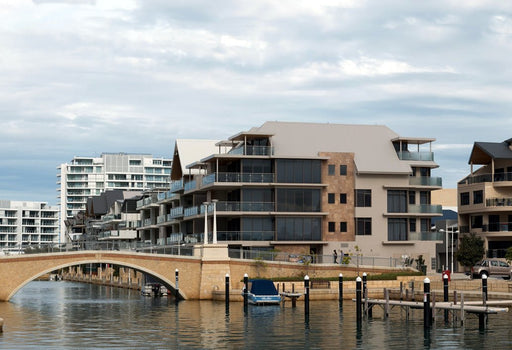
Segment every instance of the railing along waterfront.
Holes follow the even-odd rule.
[[[142,253],[189,256],[200,256],[200,251],[202,247],[189,244],[172,244],[171,240],[194,241],[191,243],[200,243],[202,240],[202,234],[185,235],[178,233],[173,237],[167,238],[164,245],[153,245],[148,243],[136,242],[123,242],[99,241],[91,242],[85,241],[78,244],[57,244],[53,243],[34,245],[19,245],[8,249],[3,249],[5,255],[34,254],[81,251],[127,251],[134,254]],[[305,254],[294,254],[272,251],[255,250],[233,249],[228,249],[229,258],[251,260],[277,261],[304,264],[334,264],[334,257],[331,255]],[[390,257],[365,256],[361,254],[345,254],[345,256],[337,259],[337,263],[342,266],[395,267],[405,267],[402,260]]]

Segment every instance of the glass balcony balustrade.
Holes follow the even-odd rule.
[[[268,156],[273,155],[273,147],[269,146],[242,146],[235,148],[231,149],[228,153],[230,154],[237,155],[249,155]]]
[[[403,151],[398,151],[397,154],[400,160],[413,161],[434,161],[434,153],[432,152],[423,151],[419,152]]]
[[[442,207],[443,206],[439,205],[421,204],[419,205],[408,205],[408,213],[423,214],[442,214]]]
[[[410,185],[415,186],[425,186],[442,187],[442,178],[440,177],[428,177],[423,176],[419,177],[410,177],[409,182]]]
[[[434,231],[432,232],[410,232],[409,235],[409,241],[444,241],[445,239],[445,235],[447,235],[443,232]]]
[[[469,176],[459,182],[459,184],[464,185],[469,185],[477,183],[496,182],[503,182],[512,181],[512,173],[508,172],[510,173],[500,173],[490,174],[484,174]]]
[[[221,183],[229,182],[238,183],[242,182],[251,183],[274,183],[275,175],[271,173],[240,173],[222,172],[217,173],[213,173],[208,175],[203,178],[202,182],[202,186],[211,184],[215,182],[223,182]]]

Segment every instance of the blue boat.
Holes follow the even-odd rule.
[[[248,296],[248,303],[255,305],[264,305],[279,304],[281,301],[281,297],[278,292],[273,282],[269,280],[259,279],[254,279],[249,281]]]

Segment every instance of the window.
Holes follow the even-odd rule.
[[[415,192],[413,191],[409,191],[409,203],[410,205],[414,205],[416,203],[415,196]]]
[[[471,216],[471,228],[482,228],[483,224],[483,217],[480,215],[476,215],[478,216]]]
[[[322,219],[318,217],[276,217],[277,239],[279,241],[320,241],[322,234]]]
[[[428,191],[420,191],[420,204],[427,205],[431,204],[431,193]]]
[[[277,189],[277,210],[284,212],[319,212],[321,207],[320,203],[321,199],[320,197],[321,195],[320,190],[314,189]]]
[[[142,161],[138,159],[130,159],[129,161],[129,165],[132,166],[138,166],[142,165]]]
[[[391,241],[406,241],[407,239],[407,219],[403,218],[389,218],[388,221],[388,240]]]
[[[335,202],[335,194],[333,193],[328,193],[328,203],[330,204],[334,204]]]
[[[409,224],[409,231],[412,232],[416,232],[416,220],[414,219],[410,219]]]
[[[331,164],[329,164],[328,167],[328,175],[331,176],[335,175],[335,165]]]
[[[356,207],[371,207],[371,190],[367,189],[357,189],[359,190],[355,190],[356,202]]]
[[[431,228],[431,219],[429,218],[422,218],[420,222],[421,228],[420,226],[421,232],[429,232]]]
[[[407,213],[407,191],[403,190],[388,190],[387,195],[387,211],[390,213]]]
[[[372,233],[371,222],[371,218],[356,218],[356,235],[371,235]]]
[[[483,192],[482,190],[478,190],[473,192],[473,204],[479,204],[483,203]]]
[[[335,232],[335,222],[328,222],[328,232]]]
[[[460,193],[460,204],[463,205],[468,205],[470,204],[469,193],[470,192],[462,192],[464,193]]]
[[[321,183],[321,161],[319,160],[282,159],[277,159],[276,164],[277,182],[282,183]],[[264,161],[261,165],[265,165],[264,172],[271,173],[270,162],[268,162],[268,167]]]
[[[340,165],[340,176],[346,176],[347,174],[347,165]]]
[[[340,204],[346,204],[347,202],[347,197],[346,193],[340,193]]]
[[[347,232],[347,222],[340,222],[340,232]]]

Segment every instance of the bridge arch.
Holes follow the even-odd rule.
[[[163,283],[166,287],[172,291],[176,290],[175,279],[175,269],[169,269],[173,265],[183,267],[183,263],[188,263],[194,265],[200,266],[195,259],[184,257],[157,257],[153,254],[130,254],[114,252],[94,251],[74,253],[76,252],[22,255],[23,256],[11,256],[0,259],[0,300],[7,301],[27,284],[41,276],[56,270],[73,266],[88,264],[111,264],[130,268],[151,275]],[[187,299],[187,293],[183,288],[179,288],[179,298],[183,299]],[[177,264],[172,264],[174,260]],[[182,283],[180,287],[186,285]],[[165,263],[161,262],[166,259]]]

